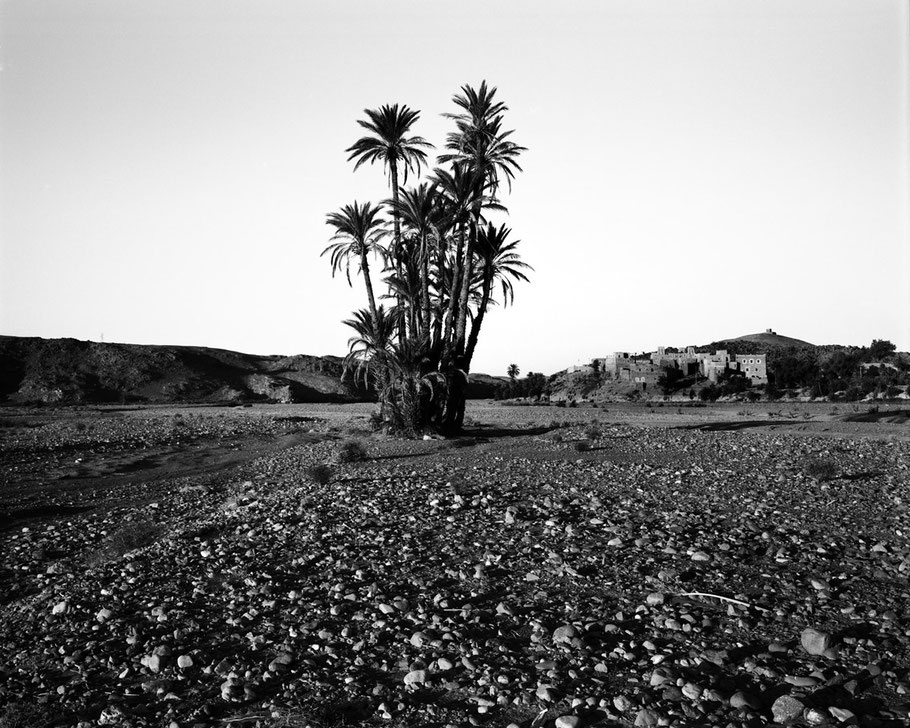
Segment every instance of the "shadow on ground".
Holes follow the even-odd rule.
[[[755,428],[772,426],[787,425],[793,424],[793,420],[747,420],[749,421],[731,422],[718,422],[679,426],[674,429],[681,430],[695,430],[716,432],[721,431],[736,431]]]

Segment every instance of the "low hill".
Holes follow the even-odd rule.
[[[342,382],[343,363],[341,357],[298,355],[254,355],[226,350],[200,347],[141,345],[30,337],[0,336],[0,402],[24,404],[43,403],[67,404],[121,402],[158,404],[201,402],[233,403],[250,402],[350,402],[370,399],[371,394],[348,378]],[[473,373],[468,389],[468,398],[493,398],[498,388],[507,386],[504,379]]]
[[[761,333],[750,334],[726,340],[729,341],[748,342],[760,344],[769,347],[781,347],[814,348],[814,344],[798,339],[781,335],[769,330]]]
[[[0,336],[0,397],[9,402],[24,403],[59,403],[142,402],[149,403],[265,401],[278,402],[333,402],[352,401],[363,396],[351,383],[341,383],[342,360],[336,357],[294,356],[259,356],[202,347],[165,346],[101,343],[71,339],[49,339]]]

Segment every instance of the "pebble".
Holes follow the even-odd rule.
[[[405,675],[404,680],[404,685],[417,685],[426,683],[428,678],[428,674],[426,670],[422,669],[415,669],[417,670],[412,670]]]
[[[563,625],[556,629],[553,634],[553,641],[558,644],[571,642],[578,634],[574,626],[570,625]]]
[[[810,655],[820,656],[833,647],[835,643],[834,637],[829,633],[811,628],[807,628],[800,634],[800,641],[803,648]]]
[[[801,716],[805,707],[804,703],[793,697],[788,695],[784,695],[777,698],[772,705],[772,714],[775,722],[782,723],[793,720]]]
[[[646,708],[639,711],[636,716],[634,723],[634,725],[640,728],[651,728],[661,724],[661,714],[651,709]]]
[[[563,715],[556,718],[555,723],[555,728],[578,728],[581,724],[581,720],[578,716],[572,715]]]

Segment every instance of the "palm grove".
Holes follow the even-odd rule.
[[[357,121],[368,133],[347,149],[355,170],[367,163],[381,163],[388,176],[391,197],[377,204],[354,202],[327,216],[327,223],[336,231],[322,255],[329,254],[333,273],[343,270],[350,285],[351,267],[363,277],[367,306],[344,323],[354,330],[344,368],[379,393],[381,426],[401,433],[457,432],[463,424],[467,378],[487,310],[500,299],[504,306],[513,301],[513,282],[527,280],[524,271],[530,267],[521,260],[509,228],[490,222],[489,213],[507,212],[500,196],[521,169],[517,159],[525,149],[510,139],[513,131],[502,128],[507,105],[495,99],[497,90],[484,82],[476,89],[466,85],[453,99],[457,112],[442,115],[454,124],[435,166],[425,179],[419,179],[433,145],[411,131],[421,112],[397,104],[364,111],[367,118]],[[407,188],[409,174],[418,177],[417,185]]]

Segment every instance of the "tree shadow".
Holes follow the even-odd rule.
[[[860,472],[846,474],[839,476],[839,480],[856,481],[871,479],[885,475],[884,471],[862,471]]]
[[[513,437],[528,436],[536,436],[548,433],[559,428],[545,426],[530,428],[514,428],[502,427],[491,425],[473,425],[475,426],[463,428],[462,434],[457,437],[468,438],[472,437],[479,440]]]
[[[673,428],[680,430],[696,430],[712,432],[729,431],[736,431],[754,428],[773,426],[779,425],[792,424],[794,420],[748,420],[750,421],[732,422],[718,422],[690,425],[684,425]]]
[[[78,514],[91,510],[90,506],[43,505],[19,510],[0,510],[0,531],[10,529],[24,521],[43,518],[55,518]]]

